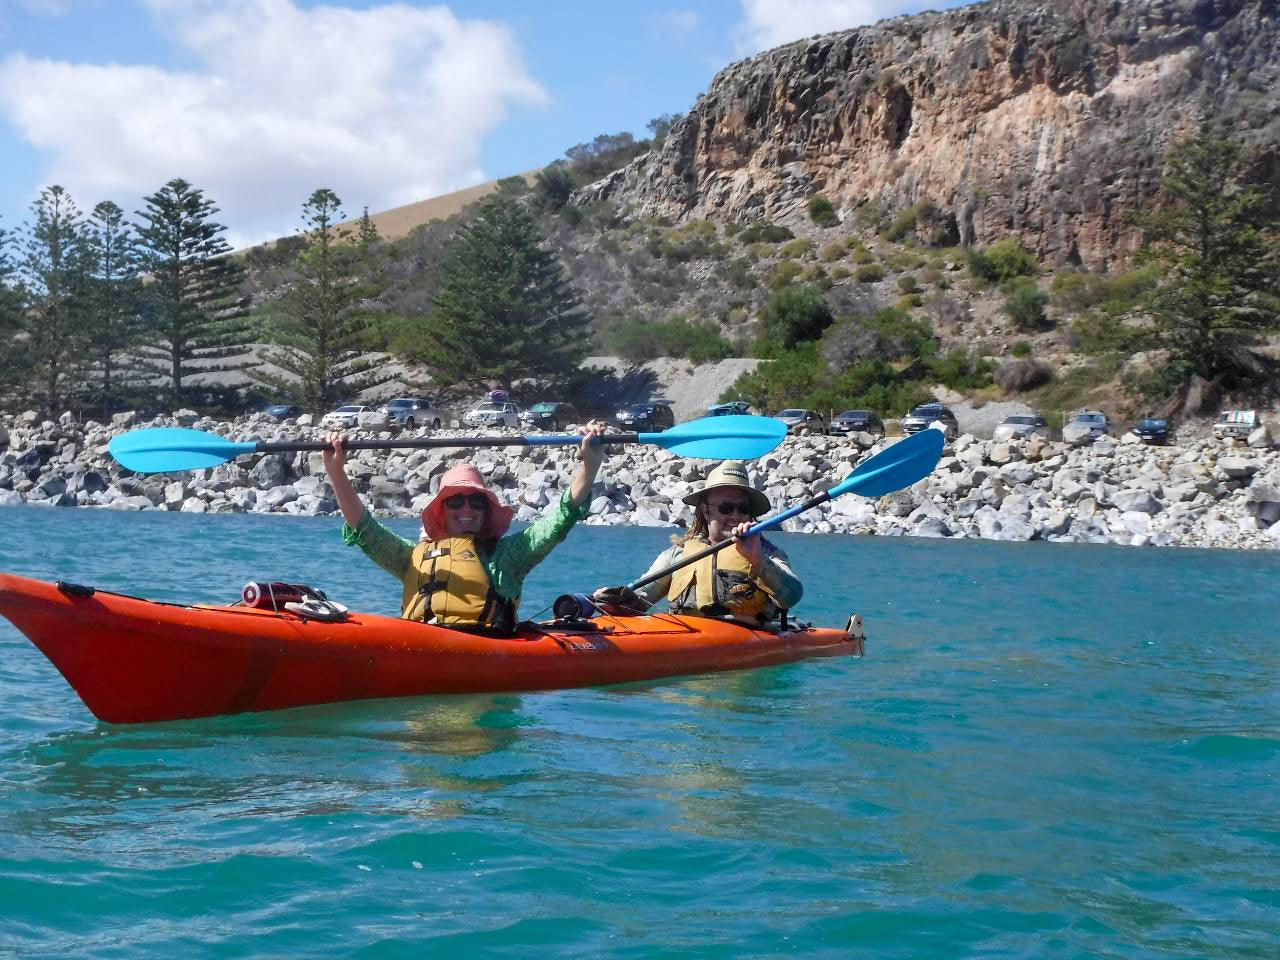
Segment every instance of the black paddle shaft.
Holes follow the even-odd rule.
[[[525,437],[420,438],[400,440],[345,440],[343,445],[345,450],[411,448],[452,448],[569,445],[564,439],[554,439],[550,434],[546,439]],[[331,448],[331,443],[326,441],[292,441],[288,442],[258,442],[253,450],[258,453],[273,453],[307,451],[323,451]],[[627,444],[640,442],[638,433],[600,435],[592,441],[604,444]]]
[[[736,542],[736,538],[731,537],[707,547],[659,571],[627,585],[629,589],[633,590],[657,581]],[[788,511],[782,520],[813,508],[831,499],[830,491],[824,491]],[[768,524],[767,520],[761,522]]]

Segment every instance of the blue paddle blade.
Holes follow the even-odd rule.
[[[929,427],[894,444],[858,466],[846,479],[827,491],[832,498],[851,492],[870,497],[880,496],[909,486],[929,475],[939,462],[944,447],[945,439],[941,431]]]
[[[787,435],[786,425],[773,418],[744,415],[729,415],[714,417],[707,417],[680,424],[660,433],[639,433],[639,442],[655,444],[681,456],[694,458],[748,460],[759,457],[775,449]]]
[[[216,466],[242,454],[254,452],[256,444],[251,442],[237,443],[206,432],[185,428],[143,428],[114,437],[108,444],[108,450],[120,465],[137,473],[156,473],[191,470]]]

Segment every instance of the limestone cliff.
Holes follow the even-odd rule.
[[[606,198],[678,220],[697,217],[737,220],[796,217],[814,191],[829,197],[844,216],[864,203],[889,203],[897,209],[928,198],[941,207],[943,222],[962,243],[983,243],[1011,234],[1050,262],[1104,267],[1136,241],[1126,215],[1158,187],[1161,159],[1171,139],[1190,133],[1203,118],[1217,121],[1255,152],[1258,181],[1275,185],[1280,166],[1280,0],[1068,0],[1050,5],[1022,0],[997,0],[964,8],[905,17],[787,45],[730,66],[716,76],[709,91],[672,130],[662,147],[585,190],[583,200]]]

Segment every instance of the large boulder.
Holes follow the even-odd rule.
[[[1110,503],[1120,510],[1127,513],[1136,512],[1148,515],[1153,515],[1160,512],[1163,508],[1161,504],[1150,491],[1142,489],[1121,489],[1110,495]]]

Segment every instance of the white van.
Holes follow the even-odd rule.
[[[1213,427],[1214,436],[1221,438],[1247,438],[1257,427],[1261,425],[1261,421],[1256,410],[1232,410],[1222,412],[1218,420]]]

